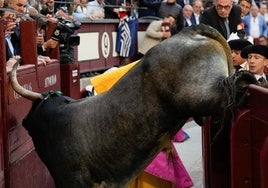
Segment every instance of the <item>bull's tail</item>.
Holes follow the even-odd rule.
[[[11,72],[10,77],[10,81],[13,89],[19,94],[23,97],[32,101],[36,100],[37,99],[43,99],[43,98],[42,94],[36,92],[30,91],[24,88],[18,83],[17,76],[16,72],[19,64],[20,62],[20,60],[17,60],[17,61],[14,65]]]
[[[197,24],[199,25],[195,25],[188,27],[186,27],[186,30],[189,29],[198,34],[208,37],[217,41],[222,45],[225,51],[225,52],[227,59],[228,67],[228,71],[229,75],[233,74],[233,63],[231,54],[231,50],[225,38],[215,29],[207,25],[203,24]],[[190,32],[188,31],[187,31],[185,32]]]

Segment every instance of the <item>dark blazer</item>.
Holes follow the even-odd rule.
[[[190,19],[192,24],[194,25],[198,24],[197,23],[194,13],[192,14]],[[202,15],[203,14],[200,14],[199,19],[199,24],[202,16]]]
[[[11,40],[14,50],[14,55],[21,55],[20,44],[20,33],[19,26],[16,26],[14,29],[14,33],[11,34]]]
[[[187,19],[183,18],[184,23],[184,27],[189,27],[189,25],[186,20]],[[194,25],[192,21],[190,20],[192,24],[193,25]]]
[[[180,5],[182,6],[180,7],[184,7],[185,5],[184,0],[176,0],[176,2]],[[192,5],[193,4],[193,0],[189,0],[189,4]]]
[[[16,26],[14,29],[14,33],[11,34],[11,43],[13,47],[14,53],[12,53],[7,42],[6,40],[6,60],[7,60],[12,57],[16,55],[21,55],[20,44],[20,37],[19,37],[20,35],[19,26]]]
[[[224,24],[224,19],[219,16],[216,10],[215,6],[212,7],[204,11],[201,17],[200,23],[206,24],[211,26],[217,30],[223,35],[226,40],[227,38],[227,33]],[[237,32],[237,25],[241,23],[241,9],[239,6],[235,5],[233,5],[228,18],[229,19],[229,23],[230,33],[235,32]]]
[[[195,25],[196,25],[196,19],[194,15],[195,14],[192,14],[190,19],[192,24]]]

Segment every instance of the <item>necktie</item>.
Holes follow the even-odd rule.
[[[225,18],[224,23],[226,30],[226,32],[227,36],[226,34],[227,38],[228,39],[230,35],[229,21],[228,18]]]
[[[261,76],[258,80],[259,83],[262,84],[266,82],[266,80],[262,77]]]

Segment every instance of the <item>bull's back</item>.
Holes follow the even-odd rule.
[[[200,25],[194,25],[188,28],[186,28],[183,30],[182,30],[181,34],[186,35],[200,35],[208,38],[215,41],[219,44],[221,45],[224,50],[224,52],[227,56],[228,67],[228,71],[229,75],[232,73],[233,69],[233,64],[231,54],[231,50],[225,38],[215,29],[207,25],[203,24],[198,24]]]

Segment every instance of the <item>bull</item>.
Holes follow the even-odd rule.
[[[210,116],[216,120],[224,119],[223,112],[243,103],[246,95],[248,84],[257,83],[253,75],[246,72],[232,73],[233,68],[230,49],[224,38],[213,28],[203,25],[198,25],[183,29],[180,33],[154,47],[125,75],[108,91],[99,95],[78,100],[73,100],[53,92],[42,94],[26,90],[19,85],[16,76],[16,66],[14,66],[11,75],[11,83],[15,91],[24,97],[34,101],[31,109],[22,123],[32,138],[37,153],[50,172],[57,187],[95,187],[122,188],[127,186],[153,159],[170,141],[172,137],[185,123],[191,117]]]

